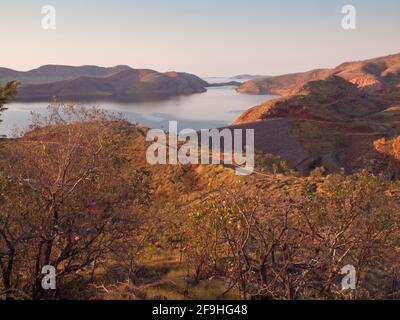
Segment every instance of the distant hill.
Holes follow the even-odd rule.
[[[20,101],[47,101],[57,98],[62,100],[67,99],[75,101],[105,99],[134,101],[144,99],[157,99],[175,95],[201,93],[206,91],[206,87],[211,86],[207,82],[194,75],[180,72],[173,72],[161,73],[153,70],[143,69],[135,69],[125,66],[119,66],[111,68],[105,68],[90,66],[79,67],[57,66],[45,66],[34,70],[22,73],[3,68],[0,73],[4,82],[13,79],[21,81],[22,85],[16,99]]]
[[[207,87],[218,87],[233,86],[237,87],[241,85],[242,83],[238,81],[231,81],[227,82],[222,82],[208,83]]]
[[[260,75],[242,74],[241,75],[237,75],[230,78],[232,80],[248,80],[252,80],[262,78],[267,78],[270,76]]]
[[[297,87],[311,81],[327,79],[329,77],[335,75],[355,84],[359,87],[369,91],[374,91],[385,90],[386,86],[400,85],[400,54],[397,54],[388,56],[361,61],[343,63],[337,67],[332,69],[317,69],[301,73],[288,74],[274,77],[263,78],[247,81],[236,90],[241,93],[254,94],[275,94],[284,95],[288,94]]]
[[[18,71],[6,68],[0,68],[0,83],[4,83],[13,80],[19,80],[23,86],[38,84],[42,84],[60,81],[71,80],[81,77],[105,77],[113,75],[119,72],[131,69],[129,66],[122,65],[109,68],[94,66],[76,66],[54,65],[47,65],[28,71]]]

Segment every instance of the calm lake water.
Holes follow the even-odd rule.
[[[211,88],[205,93],[174,97],[167,100],[129,103],[104,102],[88,103],[87,106],[95,106],[111,112],[120,113],[132,123],[137,123],[152,128],[168,129],[168,122],[174,120],[178,121],[179,130],[190,128],[195,130],[216,128],[225,126],[231,124],[242,112],[267,100],[275,98],[275,96],[263,95],[248,95],[238,94],[234,87],[226,86],[228,87]],[[3,121],[0,125],[0,135],[9,135],[14,128],[26,128],[31,122],[31,111],[46,115],[47,103],[12,103],[8,104],[8,109],[1,117]]]

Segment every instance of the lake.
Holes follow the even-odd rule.
[[[195,130],[217,128],[232,124],[235,119],[239,117],[242,112],[267,100],[275,98],[275,96],[265,95],[248,95],[240,94],[235,91],[235,87],[229,86],[224,87],[208,88],[207,93],[196,94],[184,96],[173,97],[166,100],[128,103],[104,102],[88,103],[87,106],[95,106],[108,111],[122,114],[128,121],[146,126],[152,128],[168,129],[168,122],[174,120],[178,121],[179,130],[190,128]],[[13,128],[26,128],[31,122],[31,112],[46,114],[47,103],[11,103],[7,105],[9,109],[3,113],[1,117],[3,121],[0,125],[0,135],[10,135]],[[216,78],[212,78],[209,82],[217,82]]]

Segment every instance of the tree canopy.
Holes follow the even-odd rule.
[[[6,109],[8,109],[3,106],[12,98],[16,95],[18,87],[20,83],[17,81],[10,81],[12,82],[8,82],[5,86],[0,86],[0,114],[6,110]],[[0,122],[1,124],[1,120],[0,118]]]

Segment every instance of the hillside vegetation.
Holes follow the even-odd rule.
[[[399,298],[399,211],[399,183],[364,170],[348,177],[338,174],[329,175],[316,169],[310,177],[301,177],[286,165],[283,160],[270,155],[257,154],[257,175],[237,177],[233,170],[219,166],[149,166],[145,159],[147,129],[135,126],[94,109],[55,106],[49,117],[38,119],[29,130],[16,139],[3,142],[0,160],[0,265],[2,273],[0,295],[10,298],[119,299],[309,299]],[[347,264],[355,265],[359,279],[356,291],[342,291],[340,269]],[[57,291],[43,291],[40,286],[41,266],[48,264],[57,268]]]

